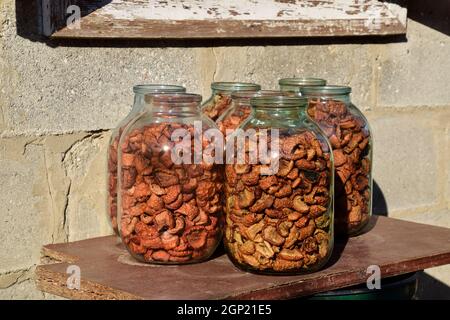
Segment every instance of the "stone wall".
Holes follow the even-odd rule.
[[[33,271],[40,258],[40,249],[43,244],[77,240],[111,233],[105,210],[105,153],[111,128],[128,113],[133,98],[131,88],[134,84],[155,82],[185,85],[189,91],[209,95],[209,83],[215,80],[256,81],[268,89],[277,88],[277,78],[294,76],[315,76],[327,78],[330,83],[349,85],[354,89],[353,100],[366,114],[372,126],[375,142],[374,177],[376,182],[375,211],[393,217],[425,223],[450,227],[450,35],[449,6],[438,0],[431,9],[426,1],[417,1],[410,7],[407,36],[383,39],[357,38],[314,40],[304,39],[260,42],[192,43],[157,45],[147,42],[137,44],[120,41],[52,42],[27,34],[26,28],[36,23],[30,15],[27,19],[15,15],[24,14],[23,1],[0,0],[0,243],[0,298],[55,298],[36,291],[33,282]],[[450,283],[450,267],[442,267],[426,271],[436,278],[431,284]]]

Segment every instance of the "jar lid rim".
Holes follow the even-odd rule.
[[[215,82],[211,83],[211,89],[214,90],[229,91],[233,92],[233,91],[254,90],[261,90],[261,86],[259,84],[243,82]]]
[[[186,88],[182,86],[177,85],[159,84],[141,84],[133,86],[133,92],[139,94],[160,93],[165,93],[163,92],[172,93],[178,93],[176,92],[182,93],[186,92]]]
[[[328,85],[324,86],[306,86],[300,89],[301,95],[318,94],[335,95],[350,94],[352,90],[351,87],[347,86],[335,85]]]
[[[314,85],[322,86],[326,85],[327,81],[325,79],[314,77],[295,77],[291,78],[284,78],[279,80],[279,85],[289,85],[296,86],[307,85],[316,86]]]

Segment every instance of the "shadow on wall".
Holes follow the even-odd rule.
[[[413,1],[409,1],[408,6],[408,17],[411,19],[447,35],[450,35],[450,1],[446,0],[437,0],[433,1],[421,0],[417,0]]]
[[[21,37],[34,41],[44,42],[46,38],[41,35],[41,26],[42,24],[40,19],[41,15],[41,0],[15,0],[17,33]]]
[[[374,179],[373,184],[373,200],[372,211],[374,215],[384,216],[388,216],[388,208],[386,200],[382,190]]]

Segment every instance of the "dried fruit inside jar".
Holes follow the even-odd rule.
[[[289,92],[284,92],[272,90],[260,90],[258,91],[236,91],[231,94],[231,105],[216,121],[217,125],[224,135],[230,134],[241,125],[244,121],[248,119],[251,113],[251,107],[250,102],[251,98],[255,97],[264,96],[268,97],[273,96],[287,96],[293,94]]]
[[[135,95],[133,107],[130,112],[119,124],[113,131],[110,139],[107,157],[107,195],[107,210],[111,225],[115,233],[118,235],[117,208],[117,194],[118,182],[117,178],[118,166],[118,147],[120,138],[125,127],[133,121],[145,108],[144,97],[146,94],[169,93],[182,93],[186,91],[184,87],[175,85],[155,84],[149,84],[145,85],[137,85],[132,88]]]
[[[308,115],[322,128],[329,140],[333,150],[335,166],[335,219],[336,233],[340,235],[356,235],[363,231],[369,220],[372,209],[372,177],[371,173],[372,163],[372,140],[368,122],[361,112],[350,102],[349,94],[352,88],[337,86],[327,86],[323,87],[307,87],[302,90],[302,94],[309,98]]]
[[[252,148],[246,147],[245,162],[241,164],[227,164],[225,181],[226,205],[226,223],[224,243],[231,260],[239,267],[245,270],[261,273],[275,273],[284,274],[310,272],[315,271],[323,267],[329,259],[333,246],[332,164],[328,142],[315,125],[305,122],[304,113],[298,111],[306,106],[306,100],[301,98],[284,97],[260,98],[252,98],[252,105],[255,109],[254,116],[241,129],[254,129],[258,134],[267,128],[270,133],[267,143],[268,155],[272,159],[277,153],[278,169],[272,172],[264,171],[268,164],[250,162]],[[279,138],[270,136],[273,130],[278,130]]]
[[[236,82],[215,82],[211,84],[212,95],[202,106],[202,110],[203,114],[207,116],[215,122],[231,105],[232,101],[231,94],[238,91],[257,91],[261,90],[261,86],[257,84],[252,83]]]
[[[120,192],[120,235],[129,252],[139,260],[150,263],[174,264],[199,262],[207,259],[214,251],[221,240],[223,224],[223,202],[222,197],[223,179],[218,165],[202,162],[196,165],[190,157],[191,163],[180,163],[171,156],[177,142],[172,142],[172,134],[177,130],[187,130],[193,146],[194,132],[193,119],[202,120],[198,106],[200,101],[197,95],[185,95],[156,95],[152,100],[154,104],[150,112],[128,129],[121,139],[120,166],[121,175]],[[189,122],[182,119],[182,113],[175,117],[177,108],[185,110],[181,113],[192,112]],[[202,122],[205,128],[214,127],[213,122]],[[167,112],[167,118],[163,114]],[[187,106],[191,109],[186,111]]]

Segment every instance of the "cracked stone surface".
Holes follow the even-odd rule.
[[[65,230],[68,237],[68,241],[73,241],[105,235],[112,233],[110,224],[106,214],[106,159],[107,147],[109,143],[109,134],[95,133],[86,136],[82,139],[76,142],[65,154],[62,163],[66,176],[69,180],[67,202],[64,214],[65,222]]]
[[[6,289],[10,287],[23,281],[23,278],[26,278],[26,274],[28,273],[28,270],[21,270],[19,271],[14,271],[6,273],[2,275],[0,275],[0,290],[2,289]]]
[[[52,242],[52,221],[48,192],[43,145],[29,144],[25,147],[27,140],[22,138],[14,139],[0,139],[0,146],[0,195],[1,210],[0,237],[0,262],[0,274],[13,270],[26,269],[38,262],[40,255],[40,248],[43,244]]]
[[[31,279],[22,282],[10,287],[4,289],[0,289],[0,300],[5,299],[15,299],[36,300],[45,299],[46,295],[37,289],[33,280]],[[52,296],[48,296],[47,300],[48,299],[52,299]]]
[[[110,134],[100,132],[38,138],[16,138],[0,139],[0,202],[2,206],[0,229],[0,240],[3,244],[0,249],[0,288],[8,287],[17,282],[23,271],[39,263],[41,246],[45,244],[105,235],[112,233],[105,211],[105,175],[106,147]]]

